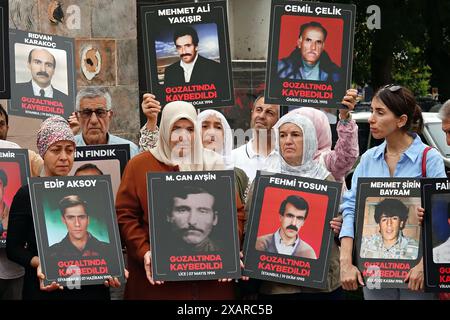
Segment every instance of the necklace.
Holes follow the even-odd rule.
[[[408,149],[409,146],[408,146],[404,148],[400,151],[396,152],[392,152],[388,150],[388,147],[386,147],[385,155],[388,156],[399,156],[404,153],[405,150]]]

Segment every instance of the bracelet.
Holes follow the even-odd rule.
[[[340,122],[344,125],[346,125],[352,120],[352,116],[351,112],[348,112],[348,117],[346,119],[342,119],[341,116],[340,112],[339,114],[339,118]]]

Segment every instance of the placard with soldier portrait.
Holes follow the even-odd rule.
[[[138,28],[140,50],[139,59],[144,67],[144,72],[140,73],[140,89],[144,92],[152,92],[163,105],[170,102],[178,100],[187,101],[198,107],[210,107],[230,106],[234,105],[234,95],[227,18],[227,6],[226,1],[214,1],[197,3],[182,3],[166,5],[150,5],[146,3],[138,3]]]
[[[424,262],[425,284],[427,291],[442,292],[450,292],[450,180],[445,178],[421,179],[422,189],[422,206],[425,210],[423,235],[424,243]]]
[[[339,102],[345,94],[347,88],[350,88],[352,69],[354,29],[356,9],[355,5],[304,1],[300,2],[272,0],[267,60],[265,102],[274,104],[298,106],[305,106],[333,108],[340,107]]]
[[[421,231],[416,211],[421,204],[419,179],[397,178],[359,178],[358,182],[355,211],[356,217],[356,230],[355,234],[356,252],[356,265],[360,270],[368,289],[393,288],[408,288],[407,277],[412,268],[416,266],[422,257],[422,250]]]
[[[30,178],[29,183],[31,203],[39,257],[41,262],[42,270],[46,277],[44,281],[45,285],[55,282],[65,287],[76,288],[81,285],[101,284],[110,277],[117,277],[120,281],[124,281],[124,263],[111,186],[111,180],[109,176],[78,176],[74,177],[60,177]]]
[[[28,155],[28,150],[24,149],[4,149],[0,148],[0,248],[6,248],[9,213],[12,202],[15,195],[19,188],[27,184],[27,179],[30,175],[30,171]]]
[[[11,101],[9,105],[9,114],[19,116],[39,119],[43,119],[55,115],[59,115],[67,119],[75,110],[76,89],[74,63],[74,40],[70,38],[33,32],[28,32],[14,29],[10,29],[9,34],[10,40],[11,82],[12,88]]]
[[[254,181],[252,197],[244,245],[244,275],[254,278],[312,288],[325,288],[327,284],[327,276],[330,265],[330,258],[332,254],[338,255],[338,249],[329,223],[337,214],[342,184],[335,182],[306,178],[282,174],[265,173],[258,171]]]
[[[240,277],[239,242],[234,175],[234,171],[216,171],[188,172],[169,173],[147,173],[148,202],[149,210],[150,241],[152,258],[152,272],[154,280],[180,281],[193,280],[207,280]]]

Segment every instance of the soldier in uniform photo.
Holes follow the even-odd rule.
[[[49,248],[50,252],[50,257],[62,259],[66,257],[75,258],[102,256],[103,257],[108,251],[109,244],[97,239],[88,231],[89,219],[87,203],[81,199],[78,195],[70,195],[65,197],[60,201],[59,205],[61,212],[61,217],[64,224],[66,225],[68,232],[62,241],[54,244]]]

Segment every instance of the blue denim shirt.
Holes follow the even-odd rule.
[[[359,177],[390,177],[389,169],[384,157],[384,153],[386,146],[386,140],[380,145],[370,149],[363,154],[359,163],[355,170],[352,180],[352,188],[344,194],[340,210],[343,214],[343,224],[340,233],[340,238],[345,237],[349,237],[354,238],[355,209],[357,182]],[[418,135],[415,135],[413,142],[410,146],[401,156],[394,173],[393,177],[401,177],[418,178],[422,177],[422,163],[423,151],[428,146],[423,143]],[[432,149],[427,153],[426,170],[427,177],[445,178],[446,174],[443,159],[437,150]]]
[[[129,144],[130,146],[130,159],[132,158],[139,153],[139,149],[137,145],[130,141],[129,140],[118,137],[109,133],[107,134],[108,138],[107,145],[124,144]],[[82,136],[82,134],[79,134],[75,136],[75,140],[76,146],[86,146],[86,144]]]

